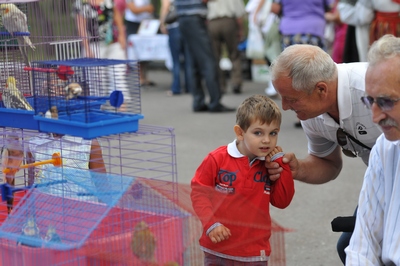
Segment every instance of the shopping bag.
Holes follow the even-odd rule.
[[[176,10],[176,9],[173,3],[170,3],[169,9],[164,20],[164,23],[167,24],[171,24],[177,21],[178,16]]]
[[[334,22],[328,22],[330,23],[326,23],[324,33],[324,38],[327,45],[327,46],[331,46],[333,44],[335,37],[335,28],[334,30],[335,25]]]
[[[264,42],[261,31],[259,27],[253,24],[249,24],[249,30],[247,43],[246,52],[246,57],[249,59],[264,59]]]

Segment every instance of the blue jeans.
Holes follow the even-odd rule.
[[[210,37],[209,37],[206,25],[206,19],[197,15],[189,15],[187,16],[179,16],[178,20],[179,22],[179,28],[182,36],[186,41],[189,47],[190,53],[192,57],[194,65],[194,80],[192,93],[193,97],[193,109],[196,110],[200,109],[205,106],[205,94],[202,87],[202,79],[204,79],[210,99],[208,107],[211,110],[220,108],[220,103],[221,93],[218,80],[217,62],[215,59]]]
[[[268,262],[267,261],[249,262],[244,262],[236,261],[216,256],[206,252],[204,252],[205,257],[204,260],[204,266],[268,266]]]
[[[173,81],[171,87],[171,91],[175,94],[181,94],[181,70],[183,65],[185,81],[185,92],[191,92],[193,85],[193,70],[192,61],[188,46],[185,41],[181,36],[180,31],[178,26],[176,27],[168,28],[169,41],[169,45],[173,62],[173,67],[172,71],[173,77]],[[184,61],[181,65],[181,58],[183,55]]]

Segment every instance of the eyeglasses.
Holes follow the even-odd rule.
[[[363,96],[362,98],[361,96],[361,100],[369,110],[371,108],[374,102],[375,102],[382,111],[388,111],[392,110],[396,102],[400,101],[400,98],[394,99],[393,99],[386,97],[377,97],[375,100],[373,97],[369,96]]]
[[[336,135],[338,144],[342,147],[342,151],[344,155],[354,158],[357,157],[357,153],[350,150],[344,148],[344,146],[346,146],[348,142],[347,139],[347,133],[342,128],[338,128]],[[350,142],[350,143],[352,146],[354,150],[356,150],[355,149],[351,141]]]

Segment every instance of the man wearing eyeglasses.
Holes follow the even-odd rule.
[[[360,98],[365,95],[365,75],[368,65],[367,63],[335,64],[330,55],[317,46],[301,44],[290,46],[284,50],[272,64],[271,69],[271,77],[274,87],[281,96],[283,110],[294,110],[301,122],[308,141],[308,156],[303,159],[297,159],[293,153],[286,153],[283,160],[290,165],[294,179],[313,184],[322,184],[334,179],[340,174],[343,164],[341,150],[346,156],[361,157],[367,166],[370,151],[381,132],[378,126],[372,122],[372,112],[363,105]],[[344,250],[348,244],[352,232],[342,234],[337,247],[340,259],[345,263],[345,254]],[[278,178],[282,169],[275,163],[267,162],[266,165],[272,178]]]
[[[400,39],[390,35],[385,35],[371,46],[368,56],[370,63],[366,75],[366,96],[362,98],[365,105],[372,110],[372,120],[383,130],[383,135],[378,138],[371,154],[368,168],[365,174],[364,182],[360,193],[356,224],[350,243],[346,251],[346,265],[358,265],[362,266],[371,265],[400,265],[400,134],[400,80],[399,76],[400,66]]]

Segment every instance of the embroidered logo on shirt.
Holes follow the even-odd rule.
[[[231,187],[226,187],[222,185],[218,184],[215,186],[215,190],[224,194],[234,194],[235,192],[235,188]]]
[[[232,186],[233,182],[236,181],[237,175],[236,177],[236,172],[231,172],[221,169],[220,168],[217,179],[218,183],[223,183],[229,185],[227,186]]]
[[[266,182],[265,181],[264,190],[264,194],[268,194],[269,195],[271,191],[271,182],[268,178]]]
[[[358,122],[356,125],[357,130],[359,135],[365,135],[367,134],[366,127],[362,124]]]
[[[256,182],[261,182],[263,183],[268,181],[269,180],[267,174],[265,172],[259,171],[254,174],[253,179]]]

